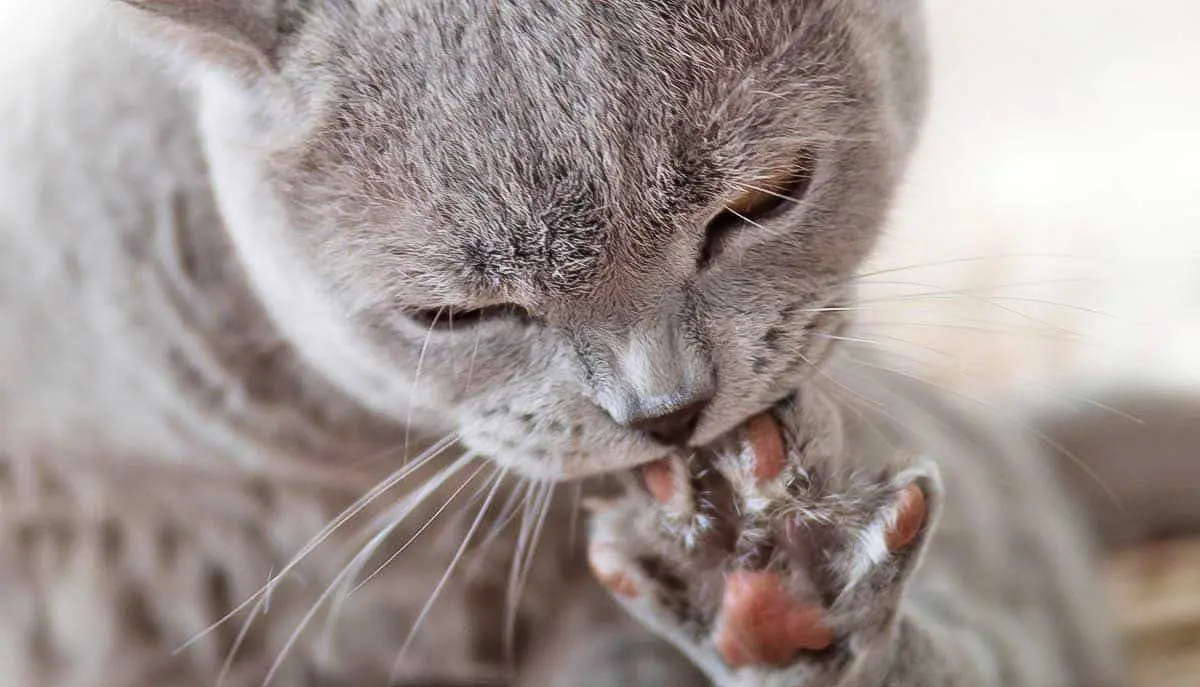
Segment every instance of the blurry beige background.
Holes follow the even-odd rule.
[[[929,125],[895,218],[892,234],[877,262],[883,267],[986,255],[1045,255],[958,263],[934,270],[896,272],[881,278],[980,290],[1036,318],[1084,335],[1074,346],[1040,346],[1034,337],[973,337],[971,345],[984,345],[988,354],[1020,365],[1027,374],[1150,375],[1156,381],[1200,384],[1200,234],[1200,2],[1180,0],[928,0],[934,61],[934,93]],[[969,317],[998,322],[1014,322],[1014,314],[976,301]],[[888,315],[917,321],[937,310]],[[1050,307],[1020,298],[1059,301],[1071,307]],[[907,331],[905,336],[922,338],[926,333]]]
[[[934,93],[928,128],[894,217],[891,234],[870,268],[885,271],[867,279],[863,320],[870,340],[897,351],[921,375],[972,394],[1018,387],[1036,390],[1065,381],[1095,385],[1117,380],[1200,388],[1200,1],[1172,0],[927,0],[934,62]],[[1139,685],[1200,685],[1200,546],[1179,545],[1126,554],[1113,561],[1113,587],[1133,643]],[[915,270],[899,268],[949,261]]]

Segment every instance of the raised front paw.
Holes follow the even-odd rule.
[[[632,614],[681,648],[721,686],[792,687],[857,684],[852,678],[871,668],[870,657],[886,657],[905,583],[919,559],[934,518],[940,488],[934,468],[899,455],[849,456],[810,434],[799,420],[781,423],[772,413],[752,418],[724,447],[645,466],[638,473],[642,487],[630,489],[622,498],[594,503],[589,560],[597,577]]]

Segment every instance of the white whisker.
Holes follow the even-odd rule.
[[[1020,375],[1010,374],[1011,378],[1026,385],[1037,388],[1053,400],[1067,407],[1071,407],[1067,400],[1089,405],[1140,425],[1146,424],[1143,420],[1121,410],[1087,397],[1068,393],[1046,384],[1038,382]],[[938,348],[916,344],[906,340],[893,337],[883,337],[943,356],[956,363],[959,373],[971,377],[977,377],[971,370],[971,360]],[[890,355],[901,356],[922,365],[926,362],[908,352],[895,349],[879,342],[861,338],[837,337],[826,337],[835,338],[851,343],[870,345]],[[850,359],[851,362],[867,365],[865,361]]]
[[[425,358],[433,332],[436,327],[444,308],[439,308],[435,315],[427,331],[419,353],[417,363],[412,382],[411,387],[416,388],[419,383]],[[414,394],[409,393],[406,414],[403,440],[404,462],[408,461],[408,450],[415,404]]]
[[[1112,313],[1084,306],[1045,299],[1011,295],[998,294],[990,297],[995,300],[1045,305],[1107,318],[1123,322],[1127,322],[1127,319]]]
[[[913,341],[884,334],[875,334],[876,337],[907,345],[953,359],[957,359],[954,355],[948,352]],[[885,348],[883,344],[877,341],[860,337],[850,337],[823,333],[821,332],[814,332],[812,336],[831,340],[872,345],[882,348]]]
[[[798,309],[794,312],[803,313],[815,313],[838,312],[856,312],[870,309],[862,305],[857,305],[853,306],[832,306]]]
[[[835,393],[856,406],[862,406],[890,421],[894,426],[900,429],[906,429],[906,425],[897,417],[882,403],[866,397],[862,393],[827,374],[822,378],[836,386],[833,390],[823,386],[829,393]],[[874,429],[878,433],[884,436],[883,432],[870,421],[868,417],[856,408],[856,414]],[[891,444],[890,440],[884,439],[887,443]]]
[[[416,532],[385,560],[372,572],[354,586],[350,593],[353,594],[377,576],[394,561],[425,532],[473,481],[488,464],[482,462],[479,467],[460,485],[455,489],[447,499]],[[488,481],[485,481],[484,487],[487,487]]]
[[[869,428],[878,435],[881,440],[894,452],[896,448],[894,441],[859,407],[861,402],[850,396],[842,396],[848,405],[846,407],[853,411],[858,418]],[[889,413],[884,416],[893,422],[900,430],[908,430],[895,416]],[[835,390],[833,392],[842,397],[841,391]]]
[[[507,468],[502,468],[495,479],[488,495],[463,539],[462,543],[454,555],[443,575],[426,603],[415,620],[394,664],[391,673],[393,680],[397,673],[405,655],[421,626],[437,600],[468,547],[475,533],[485,517],[498,490],[503,481]]]
[[[515,652],[515,629],[517,609],[518,586],[523,558],[529,546],[529,541],[533,528],[533,520],[530,516],[530,506],[534,499],[530,499],[534,490],[534,483],[530,482],[521,501],[521,523],[509,573],[509,582],[506,594],[505,623],[505,651],[506,661],[511,665],[514,660]]]
[[[534,508],[533,526],[523,551],[523,562],[520,549],[517,557],[520,567],[517,580],[510,588],[509,606],[506,621],[509,637],[515,639],[516,618],[519,607],[520,598],[534,564],[534,559],[544,524],[549,512],[554,493],[555,484],[549,480],[543,483],[539,494],[533,502]]]
[[[725,205],[725,210],[747,223],[761,230],[766,230],[761,224],[738,212]]]
[[[1022,420],[1014,414],[1007,413],[1008,419],[1027,432],[1070,459],[1079,469],[1102,489],[1115,506],[1124,510],[1124,506],[1111,488],[1106,485],[1097,473],[1080,458],[1029,423]],[[913,380],[994,412],[999,412],[996,407],[982,400],[947,386],[905,371],[865,361],[847,358],[849,362]]]
[[[464,489],[489,465],[483,461],[478,466],[422,526],[366,578],[350,589],[345,589],[358,578],[363,568],[385,540],[376,535],[361,544],[355,544],[359,549],[347,567],[354,567],[345,578],[341,586],[343,591],[335,598],[326,622],[324,634],[327,642],[332,642],[332,631],[344,605],[355,592],[380,573],[397,558],[428,529]],[[378,532],[381,528],[390,532],[420,506],[428,496],[444,485],[445,480],[431,480],[430,482],[376,518],[365,530]],[[470,452],[466,457],[474,458],[478,455]]]
[[[407,497],[389,511],[390,521],[371,540],[334,578],[299,622],[298,626],[285,643],[263,681],[264,687],[275,676],[287,655],[297,642],[302,633],[325,603],[343,584],[348,577],[357,574],[381,544],[421,502],[478,456],[474,453],[467,453],[456,460],[432,478],[416,493]]]
[[[973,320],[969,318],[955,318],[956,322],[915,322],[895,320],[891,321],[855,319],[855,326],[867,330],[876,327],[888,327],[942,329],[972,332],[983,334],[1024,335],[1080,343],[1089,343],[1077,335],[1066,332],[1048,331],[1043,328],[1013,325],[1007,326],[998,326],[987,320]],[[980,324],[968,324],[975,321]]]
[[[1081,283],[1102,283],[1102,279],[1087,277],[1068,277],[996,283],[987,285],[987,290],[1011,289]],[[904,286],[924,288],[945,288],[938,285],[929,283],[900,280],[861,280],[856,283],[874,286]],[[961,289],[961,292],[978,293],[984,290],[982,287],[972,289]]]
[[[855,275],[841,282],[855,282],[866,278],[926,268],[966,263],[992,261],[992,260],[1029,259],[1080,260],[1080,256],[1065,254],[1010,253],[1002,254],[968,256],[886,268]]]
[[[265,595],[254,605],[236,636],[234,641],[227,653],[216,681],[215,687],[222,687],[234,662],[237,653],[245,641],[253,622],[261,612],[266,614],[270,595]]]
[[[433,444],[414,461],[395,471],[345,509],[307,542],[278,573],[274,575],[256,592],[211,625],[190,638],[174,651],[175,654],[181,652],[255,602],[259,597],[270,594],[271,590],[302,561],[347,522],[355,517],[382,495],[393,488],[417,470],[432,461],[457,441],[458,435],[452,434]]]
[[[998,302],[999,297],[989,296],[980,296],[964,290],[950,290],[946,291],[934,291],[923,293],[912,293],[895,296],[866,299],[861,300],[859,304],[870,304],[895,303],[909,301],[923,301],[945,300],[951,298],[961,298],[986,305],[993,308],[1012,314],[1022,319],[1028,320],[1058,332],[1081,337],[1081,333],[1060,327],[1044,320],[1035,317],[1017,309]]]
[[[800,359],[805,363],[819,375],[844,391],[860,399],[869,405],[881,410],[885,407],[881,404],[865,397],[856,391],[850,388],[831,376],[823,369],[803,354],[797,353]]]
[[[487,535],[476,549],[476,554],[468,573],[471,577],[476,574],[480,565],[486,562],[486,553],[516,516],[525,497],[532,487],[532,482],[522,479],[509,493],[496,518],[495,522]]]
[[[982,295],[983,291],[979,289],[945,289],[937,284],[917,282],[894,282],[894,283],[929,289],[934,289],[929,291],[897,294],[859,300],[864,304],[938,297],[965,297],[973,300],[994,301],[1010,301],[1052,306],[1114,319],[1124,321],[1124,319],[1111,313],[1073,304],[1045,299],[1004,294]],[[1041,282],[1028,282],[1024,285],[1050,284],[1069,280],[1046,280]]]

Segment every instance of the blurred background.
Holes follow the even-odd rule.
[[[864,338],[895,351],[920,376],[971,395],[1034,393],[1066,383],[1086,388],[1126,381],[1200,389],[1200,53],[1200,3],[1190,0],[927,0],[934,67],[931,117],[886,240],[864,277]],[[1139,685],[1200,685],[1200,541],[1162,544],[1116,555],[1109,565],[1111,584],[1130,641]]]

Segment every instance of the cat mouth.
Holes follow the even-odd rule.
[[[799,389],[794,389],[761,407],[756,411],[743,417],[734,424],[716,428],[717,433],[709,439],[689,445],[681,449],[685,452],[692,451],[719,451],[727,449],[737,442],[740,433],[746,425],[757,417],[770,414],[779,419],[794,410],[798,401]],[[709,436],[708,430],[702,433]]]
[[[690,492],[690,488],[685,482],[691,472],[686,465],[689,461],[698,460],[706,464],[726,466],[720,469],[731,480],[751,483],[757,486],[768,484],[780,476],[786,469],[788,441],[787,432],[772,407],[751,417],[719,440],[709,445],[656,460],[634,469],[646,491],[656,501],[667,508],[677,503],[679,495]]]
[[[799,391],[795,389],[747,418],[724,430],[713,439],[701,444],[673,447],[657,443],[657,450],[647,450],[649,442],[643,442],[634,450],[627,453],[607,456],[607,461],[596,460],[594,455],[580,454],[573,460],[552,466],[534,478],[557,480],[575,480],[637,473],[647,467],[665,461],[699,458],[707,459],[719,455],[735,454],[746,450],[748,433],[755,433],[759,442],[765,441],[765,422],[769,419],[776,427],[782,452],[790,444],[788,424],[781,419],[795,411]],[[527,474],[528,466],[514,464],[514,468]]]

